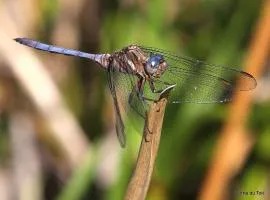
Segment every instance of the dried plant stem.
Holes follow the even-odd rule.
[[[65,104],[60,92],[49,73],[39,60],[29,53],[29,49],[21,47],[12,40],[8,35],[15,35],[14,31],[7,32],[3,31],[0,31],[0,36],[4,41],[0,43],[0,51],[5,61],[12,71],[14,76],[21,88],[25,91],[29,98],[35,105],[40,116],[42,116],[52,133],[52,135],[59,143],[63,151],[68,163],[71,168],[78,166],[86,154],[89,145],[83,131],[73,115]],[[13,55],[17,55],[15,60]],[[10,22],[10,26],[12,26],[12,22]]]
[[[38,142],[36,141],[36,137],[33,120],[26,112],[16,110],[18,111],[12,113],[10,116],[10,127],[9,131],[11,135],[12,165],[13,174],[12,179],[12,186],[10,191],[14,199],[42,200],[42,170],[40,158],[38,152]]]
[[[125,200],[140,200],[145,199],[149,186],[154,166],[154,165],[158,150],[161,133],[164,115],[167,102],[167,93],[160,98],[160,100],[152,105],[145,122],[144,135],[141,144],[136,166],[127,189],[125,197]]]
[[[252,99],[254,93],[250,92],[244,95],[236,94],[234,103],[230,107],[230,111],[228,119],[222,131],[221,136],[218,142],[215,154],[208,173],[201,189],[198,200],[208,200],[212,199],[217,200],[228,199],[228,186],[232,178],[240,169],[247,157],[254,143],[254,140],[245,128],[245,124],[247,120]],[[260,77],[264,69],[264,63],[266,62],[269,51],[270,45],[270,0],[265,0],[261,16],[258,21],[257,27],[245,62],[245,69],[253,74],[256,78]]]

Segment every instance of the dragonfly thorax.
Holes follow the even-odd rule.
[[[148,55],[137,46],[135,45],[131,45],[125,48],[124,47],[121,51],[113,53],[110,59],[110,63],[116,70],[121,72],[124,73],[132,74],[141,76],[145,76],[145,69],[144,64],[148,58]]]

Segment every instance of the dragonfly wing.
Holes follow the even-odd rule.
[[[117,95],[115,83],[114,76],[113,67],[109,66],[108,73],[108,80],[110,91],[113,99],[115,118],[115,126],[118,139],[122,148],[124,148],[126,144],[125,127],[124,128],[123,117],[120,109],[119,99]]]
[[[166,88],[170,85],[176,84],[175,88],[172,91],[169,100],[173,103],[222,103],[232,101],[232,95],[236,87],[236,82],[239,81],[239,90],[242,91],[250,90],[256,87],[256,80],[252,75],[240,70],[209,64],[192,58],[176,56],[169,52],[164,50],[145,47],[141,48],[146,52],[163,55],[164,59],[168,64],[168,68],[162,76],[154,81],[157,89],[161,89]]]
[[[119,72],[112,67],[109,67],[108,72],[108,77],[109,87],[112,95],[115,111],[115,123],[117,135],[120,143],[122,147],[125,147],[126,141],[126,122],[129,121],[132,126],[137,129],[138,126],[141,126],[142,120],[145,116],[147,106],[138,97],[136,90],[137,77],[133,75],[128,74]]]
[[[147,100],[143,101],[138,97],[136,89],[136,85],[134,85],[133,89],[129,96],[128,103],[130,107],[131,109],[132,107],[132,111],[142,118],[145,119],[146,115],[147,111],[148,113],[149,107],[148,102]]]

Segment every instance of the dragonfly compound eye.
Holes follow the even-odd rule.
[[[152,53],[146,63],[146,71],[151,75],[152,75],[157,71],[162,60],[163,59],[161,55],[158,54],[154,55]]]
[[[167,64],[164,60],[163,56],[159,54],[150,54],[150,56],[146,63],[146,70],[148,74],[154,77],[158,77],[166,70],[168,65]]]

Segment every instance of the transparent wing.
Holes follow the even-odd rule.
[[[110,90],[112,95],[115,112],[115,125],[118,139],[120,143],[121,147],[125,147],[126,143],[126,127],[127,121],[135,128],[141,127],[143,122],[147,108],[146,103],[142,102],[137,96],[136,89],[137,77],[126,73],[119,72],[112,67],[109,67],[108,74],[108,81]]]
[[[115,117],[115,125],[117,136],[121,146],[122,147],[124,148],[126,144],[125,127],[124,128],[123,118],[120,105],[119,98],[117,97],[116,88],[113,77],[114,74],[113,69],[112,67],[109,67],[108,72],[108,80],[109,86],[113,100]]]
[[[114,72],[113,77],[114,75],[114,80],[116,88],[116,92],[119,99],[119,103],[120,101],[123,106],[125,112],[127,116],[125,117],[129,118],[130,115],[134,115],[139,116],[142,118],[145,118],[147,110],[149,109],[149,107],[146,101],[142,101],[138,96],[137,93],[136,86],[138,79],[136,76],[132,75],[126,73]]]
[[[145,47],[141,47],[145,52],[163,55],[165,60],[168,64],[168,68],[164,74],[159,78],[155,80],[155,87],[158,89],[165,89],[168,84],[171,85],[176,84],[176,86],[172,91],[170,97],[170,102],[175,103],[221,103],[231,101],[233,92],[236,87],[236,81],[239,81],[240,87],[239,86],[240,91],[247,91],[255,88],[257,83],[254,77],[248,73],[238,70],[215,65],[208,64],[202,61],[186,57],[182,57],[174,55],[170,52],[159,49]]]

